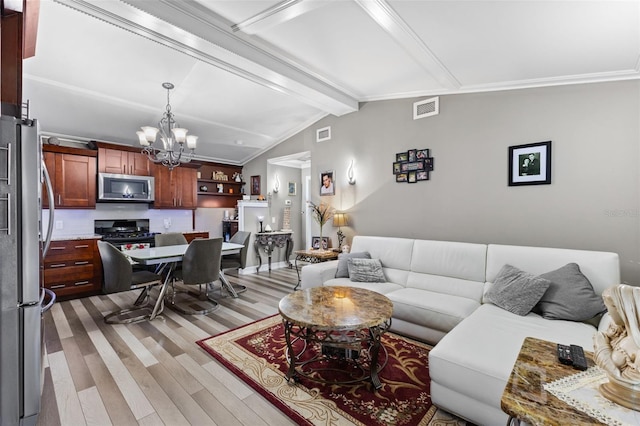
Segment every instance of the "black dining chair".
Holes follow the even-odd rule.
[[[151,286],[162,284],[162,276],[151,272],[143,270],[134,272],[131,263],[125,254],[108,242],[98,241],[97,243],[103,267],[103,293],[109,294],[139,289],[143,290],[131,307],[112,312],[104,317],[105,323],[116,324],[122,324],[138,322],[147,319],[153,310],[154,305],[149,303],[149,293]]]
[[[239,253],[231,254],[222,256],[221,265],[221,270],[224,271],[231,269],[244,269],[246,266],[247,255],[249,250],[249,242],[251,233],[246,231],[238,231],[233,235],[229,241],[231,243],[241,244],[244,246]],[[234,289],[236,293],[240,293],[246,291],[247,287],[243,285],[234,285]]]
[[[182,259],[182,268],[174,273],[176,281],[172,281],[171,292],[169,298],[170,306],[180,312],[187,314],[208,314],[219,307],[218,303],[209,296],[210,286],[220,279],[220,262],[222,250],[222,238],[214,238],[212,239],[194,239],[189,245]],[[176,285],[177,281],[181,281],[184,286],[198,285],[198,293],[178,289]],[[188,293],[190,298],[180,297],[181,293]],[[204,284],[204,292],[202,287]]]

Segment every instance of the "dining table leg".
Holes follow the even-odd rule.
[[[173,277],[173,272],[177,263],[173,262],[168,265],[167,274],[161,288],[153,310],[149,317],[149,320],[152,320],[163,311],[164,307],[164,300],[170,281]]]

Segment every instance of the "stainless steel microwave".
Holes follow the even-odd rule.
[[[154,202],[154,177],[104,173],[98,173],[98,201],[121,202]]]

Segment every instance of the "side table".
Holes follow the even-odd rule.
[[[298,280],[297,284],[294,288],[296,291],[300,285],[301,280],[300,277],[300,270],[298,267],[298,261],[301,261],[309,263],[318,263],[327,261],[332,260],[337,260],[339,253],[331,250],[322,250],[317,249],[313,250],[300,250],[293,252],[296,254],[295,261],[295,267],[297,274]]]
[[[599,421],[577,410],[544,390],[543,385],[580,372],[569,366],[559,363],[557,359],[556,343],[530,337],[526,337],[524,341],[501,399],[501,409],[510,416],[508,425],[519,425],[521,420],[530,425],[601,425]],[[591,352],[585,351],[585,356],[589,367],[595,366]]]

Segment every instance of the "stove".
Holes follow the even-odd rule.
[[[102,240],[110,243],[116,246],[130,244],[135,244],[148,243],[152,248],[154,245],[156,232],[149,232],[149,219],[136,219],[132,220],[94,220],[94,229],[95,233],[102,236]]]

